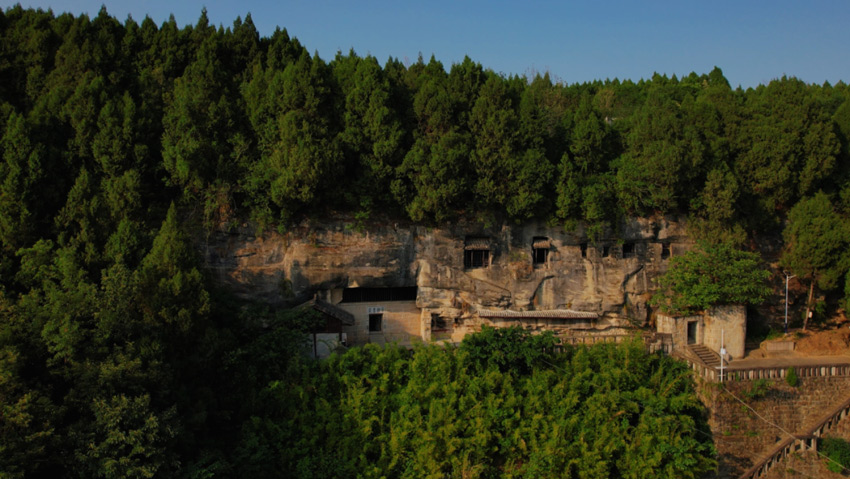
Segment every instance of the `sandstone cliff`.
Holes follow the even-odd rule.
[[[568,309],[598,313],[598,328],[644,325],[649,318],[647,302],[652,290],[654,278],[667,268],[667,255],[682,254],[690,243],[681,224],[666,217],[646,219],[633,219],[622,224],[616,238],[611,234],[595,243],[589,242],[583,230],[568,231],[538,222],[515,225],[487,226],[469,222],[454,223],[435,228],[409,224],[371,224],[359,229],[347,218],[305,221],[285,233],[267,232],[257,235],[248,224],[233,231],[216,231],[203,245],[207,267],[239,296],[279,306],[293,305],[319,293],[353,287],[418,287],[416,306],[447,318],[471,318],[478,309],[544,310]],[[486,267],[465,267],[464,254],[470,238],[486,241],[489,255]],[[548,241],[544,261],[534,265],[532,244],[542,238]]]

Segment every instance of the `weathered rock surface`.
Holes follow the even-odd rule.
[[[207,265],[220,281],[241,297],[283,306],[296,304],[321,291],[352,287],[387,287],[418,286],[417,307],[438,311],[444,316],[467,317],[479,309],[547,310],[552,309],[571,309],[598,313],[601,326],[643,325],[649,317],[647,303],[655,277],[666,269],[668,261],[662,258],[662,245],[667,244],[672,255],[680,254],[688,248],[690,243],[681,224],[665,217],[630,220],[620,226],[619,240],[612,235],[591,244],[581,229],[569,231],[535,222],[518,225],[483,226],[475,223],[462,222],[437,228],[406,224],[371,224],[360,230],[347,218],[303,222],[284,234],[269,231],[257,236],[247,225],[237,231],[215,233],[202,245]],[[488,238],[490,247],[488,267],[464,268],[465,242],[469,237]],[[545,263],[536,265],[532,261],[532,243],[539,237],[549,238],[551,244]]]

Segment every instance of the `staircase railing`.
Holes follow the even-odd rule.
[[[845,400],[820,418],[814,425],[809,427],[801,434],[786,438],[778,443],[764,456],[741,476],[740,479],[759,479],[765,477],[772,468],[781,463],[792,453],[798,451],[813,450],[817,452],[818,440],[840,421],[850,415],[850,395]]]

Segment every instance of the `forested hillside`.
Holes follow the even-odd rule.
[[[204,277],[193,243],[207,227],[250,219],[263,228],[282,228],[300,217],[341,210],[363,220],[380,215],[433,224],[463,216],[489,222],[541,219],[571,227],[583,220],[595,236],[625,215],[677,214],[687,216],[697,239],[750,246],[761,231],[785,232],[783,264],[823,292],[850,292],[850,221],[850,92],[846,85],[811,85],[786,77],[754,89],[732,89],[719,68],[707,74],[566,85],[539,74],[533,78],[499,75],[468,59],[447,68],[434,58],[410,64],[345,53],[321,60],[283,30],[261,38],[248,16],[226,28],[211,26],[203,13],[195,26],[113,19],[104,9],[94,19],[14,7],[0,13],[0,474],[9,477],[202,477],[251,463],[268,431],[301,431],[314,435],[334,432],[311,429],[272,400],[291,384],[318,395],[305,377],[310,368],[331,368],[355,359],[303,367],[295,358],[302,319],[278,315],[230,300]],[[528,471],[536,459],[525,436],[497,444],[466,443],[471,454],[516,446],[515,462],[488,462],[481,471]],[[628,415],[610,420],[627,431],[643,423]],[[406,447],[418,438],[388,438],[389,447]],[[316,395],[316,407],[348,407]],[[295,467],[297,461],[283,454],[281,465]],[[500,376],[485,387],[505,387]]]

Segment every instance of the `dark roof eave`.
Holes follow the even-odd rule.
[[[295,309],[300,309],[310,307],[315,310],[339,320],[343,325],[352,326],[355,324],[355,317],[350,313],[330,303],[324,301],[317,298],[314,298],[293,308]]]
[[[484,318],[511,319],[570,319],[593,320],[598,319],[598,314],[593,312],[588,312],[568,310],[548,310],[538,311],[482,310],[478,310],[478,316]]]

